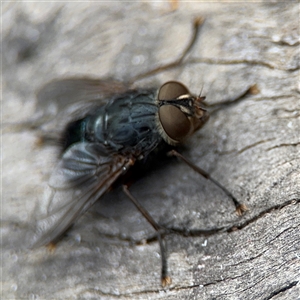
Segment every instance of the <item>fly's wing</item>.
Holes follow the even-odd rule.
[[[96,100],[97,101],[110,97],[117,93],[121,93],[127,90],[128,88],[124,83],[111,79],[103,79],[103,80],[87,78],[71,78],[67,79],[57,80],[47,83],[37,94],[38,101],[37,106],[37,110],[48,111],[50,114],[53,110],[53,105],[55,105],[58,111],[64,110],[68,106],[82,101],[87,102]]]
[[[59,131],[68,123],[71,121],[82,118],[96,106],[104,105],[108,99],[117,94],[122,93],[128,90],[128,85],[112,79],[105,79],[103,80],[87,78],[68,78],[70,79],[55,80],[45,85],[37,94],[36,114],[37,126],[47,123],[44,127],[44,131],[53,131],[55,129]]]
[[[58,140],[62,131],[69,122],[83,118],[88,112],[92,111],[94,107],[104,105],[112,97],[117,94],[123,93],[128,90],[128,85],[113,79],[72,78],[67,79],[55,80],[46,84],[37,94],[36,112],[30,120],[24,122],[1,124],[5,131],[21,131],[31,129],[39,130],[42,137],[47,137],[51,140]]]
[[[126,170],[133,164],[131,160],[117,154],[110,153],[102,146],[98,144],[88,143],[81,142],[74,145],[67,150],[54,170],[49,182],[49,193],[46,195],[47,199],[47,206],[44,218],[37,221],[36,228],[31,247],[37,247],[54,242],[91,206],[107,191],[115,180]]]

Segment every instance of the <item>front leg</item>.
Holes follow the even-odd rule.
[[[240,216],[249,209],[247,207],[245,204],[239,202],[229,191],[216,180],[212,178],[209,174],[194,164],[177,151],[173,149],[166,154],[169,156],[175,156],[182,160],[184,162],[195,171],[207,179],[211,181],[223,191],[233,202],[236,208],[236,212],[238,216]]]

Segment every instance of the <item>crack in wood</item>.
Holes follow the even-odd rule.
[[[228,227],[228,226],[219,227],[208,229],[195,229],[191,230],[183,228],[173,227],[165,227],[165,232],[161,235],[164,237],[168,236],[172,234],[176,234],[185,237],[208,237],[217,234],[226,232],[229,233],[239,230],[243,229],[249,225],[255,222],[267,214],[276,210],[279,210],[289,205],[295,205],[300,203],[300,199],[293,199],[280,204],[276,205],[269,208],[263,211],[242,223],[233,225]],[[128,237],[103,234],[107,237],[112,238],[117,238],[122,241],[126,241],[127,242],[138,246],[147,244],[156,243],[158,240],[156,234],[152,235],[152,236],[145,239],[139,240],[134,240]]]
[[[272,147],[266,149],[266,151],[268,151],[272,150],[276,148],[284,147],[288,147],[292,146],[296,147],[296,146],[300,145],[300,142],[295,142],[297,143],[284,143],[276,145]]]
[[[229,232],[230,232],[243,229],[244,228],[254,222],[256,222],[256,221],[272,211],[279,210],[289,205],[295,205],[299,203],[300,203],[300,199],[292,199],[277,205],[275,205],[261,212],[257,215],[248,220],[243,223],[239,225],[235,225],[231,227],[226,231]]]
[[[211,236],[215,234],[225,232],[225,231],[229,233],[242,229],[261,218],[272,211],[279,210],[289,205],[295,205],[299,203],[300,203],[300,199],[293,199],[280,204],[276,205],[269,208],[261,212],[257,215],[249,219],[242,223],[233,225],[229,227],[222,227],[209,229],[205,230],[205,229],[188,230],[184,229],[184,230],[177,228],[169,228],[167,229],[171,232],[168,233],[174,233],[179,234],[183,236],[190,237]]]
[[[273,298],[273,297],[290,289],[297,285],[300,282],[298,281],[294,281],[289,284],[273,292],[267,297],[266,297],[262,300],[269,300]]]
[[[253,66],[255,65],[259,66],[266,67],[273,70],[276,69],[276,70],[289,71],[295,71],[299,69],[299,67],[298,66],[292,67],[279,67],[278,65],[269,63],[267,62],[256,60],[239,59],[233,60],[218,59],[210,58],[194,58],[186,62],[186,64],[192,64],[203,63],[213,65],[237,65],[244,64]]]

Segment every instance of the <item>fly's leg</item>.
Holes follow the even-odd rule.
[[[211,181],[217,186],[221,189],[222,189],[225,194],[230,198],[231,198],[236,208],[236,211],[237,215],[241,216],[244,212],[248,210],[247,206],[246,205],[239,202],[228,190],[217,181],[214,179],[206,172],[194,164],[182,155],[175,150],[172,150],[167,153],[170,156],[175,156],[182,160],[184,162],[195,171],[207,179]]]
[[[173,62],[170,63],[163,66],[158,67],[146,72],[136,76],[132,78],[130,82],[133,83],[137,80],[150,76],[168,69],[174,68],[180,64],[190,51],[194,45],[197,39],[201,26],[204,22],[204,18],[199,17],[194,20],[193,25],[193,33],[191,39],[189,43],[182,53],[180,57]]]
[[[162,268],[161,271],[161,283],[163,287],[164,287],[171,284],[171,278],[168,276],[167,265],[166,253],[165,248],[162,237],[162,233],[164,232],[164,229],[159,225],[156,222],[151,216],[148,212],[137,200],[130,192],[127,185],[123,185],[123,190],[126,195],[132,202],[147,220],[157,232],[160,249],[161,257]]]
[[[137,200],[130,192],[127,185],[123,185],[123,190],[126,195],[133,203],[142,214],[152,226],[156,231],[160,231],[162,229],[151,216],[148,212]]]

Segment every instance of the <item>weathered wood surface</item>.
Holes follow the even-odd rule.
[[[136,86],[157,86],[168,80],[180,80],[196,93],[202,90],[210,104],[224,103],[211,108],[212,114],[209,123],[187,143],[184,153],[224,185],[251,209],[241,218],[234,214],[234,209],[222,191],[178,162],[166,165],[137,183],[131,190],[161,225],[178,230],[178,234],[167,235],[169,269],[173,282],[168,289],[161,289],[159,247],[153,230],[122,194],[115,193],[101,201],[75,225],[53,254],[44,248],[35,250],[22,249],[35,204],[39,202],[45,185],[55,162],[55,146],[38,147],[35,131],[25,129],[18,132],[4,130],[2,140],[2,299],[275,299],[300,299],[300,177],[299,172],[300,166],[299,6],[296,0],[285,3],[179,3],[177,10],[171,11],[170,2],[152,3],[10,3],[2,4],[2,34],[3,94],[2,113],[3,123],[25,121],[33,114],[36,90],[51,79],[71,76],[114,77],[124,80],[176,58],[189,40],[193,18],[203,16],[206,20],[196,44],[191,53],[181,66],[136,82]],[[257,84],[257,93],[252,92],[240,98],[250,86]],[[139,243],[149,238],[149,243]]]

